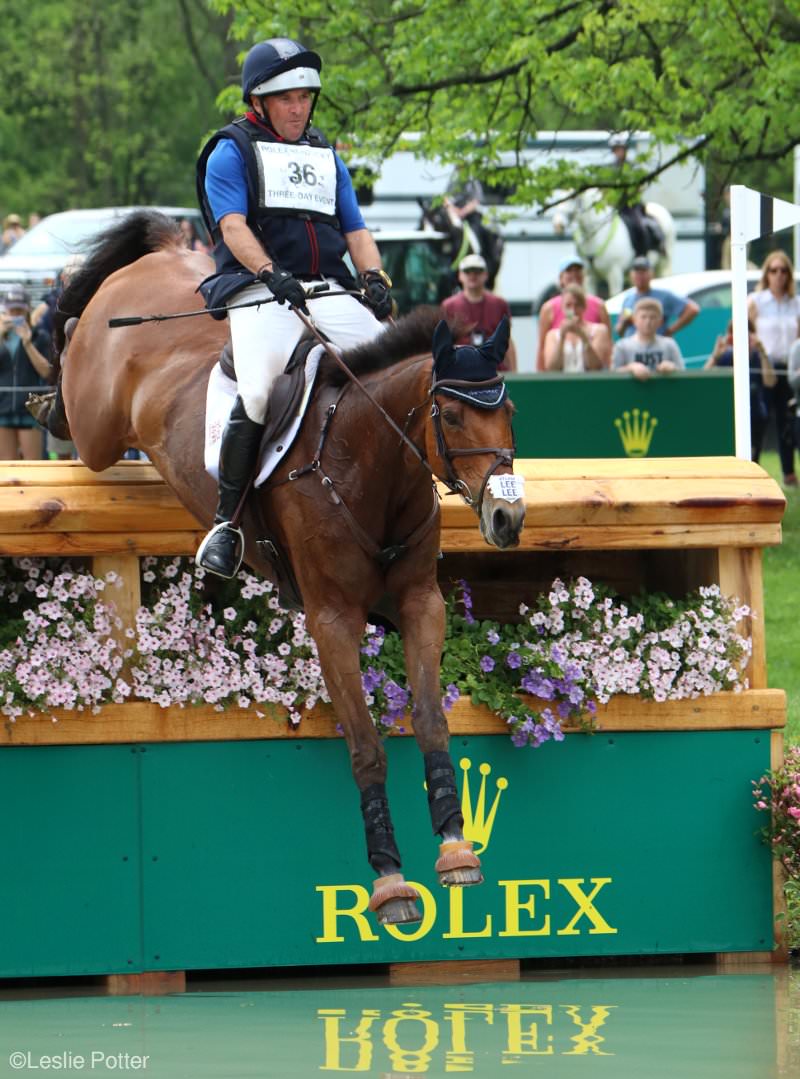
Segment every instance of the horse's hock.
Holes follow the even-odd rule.
[[[475,842],[486,880],[480,888],[441,890],[430,871],[434,844],[418,793],[423,777],[408,737],[392,738],[389,782],[407,872],[422,896],[423,921],[417,925],[377,927],[368,915],[369,880],[362,863],[361,824],[346,754],[326,709],[309,715],[297,733],[244,709],[161,708],[144,701],[106,707],[98,714],[55,712],[3,724],[0,768],[6,864],[17,867],[6,879],[7,917],[0,935],[0,978],[108,973],[121,988],[175,986],[163,972],[238,967],[461,961],[504,963],[504,977],[524,958],[712,953],[732,962],[785,955],[777,921],[781,890],[751,806],[750,781],[781,759],[786,694],[766,687],[761,548],[779,543],[784,499],[777,485],[756,465],[731,458],[517,461],[527,480],[527,517],[519,549],[504,553],[485,547],[471,509],[448,497],[443,504],[441,583],[464,578],[472,585],[476,614],[506,620],[555,577],[586,576],[628,594],[641,588],[679,594],[713,582],[754,609],[748,691],[659,704],[622,696],[599,708],[597,734],[570,733],[563,745],[514,750],[499,718],[461,701],[450,714],[451,750],[460,775],[467,836]],[[0,552],[4,555],[68,555],[91,559],[96,574],[115,569],[125,581],[114,601],[129,624],[139,603],[139,557],[193,552],[203,532],[149,465],[126,461],[98,475],[73,462],[0,464]]]

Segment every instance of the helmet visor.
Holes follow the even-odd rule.
[[[255,96],[269,95],[294,89],[304,89],[319,90],[321,86],[319,72],[313,68],[299,67],[279,74],[258,84],[251,90],[251,94]]]

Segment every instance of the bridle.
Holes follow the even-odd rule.
[[[441,480],[451,493],[460,495],[466,504],[472,507],[480,518],[486,488],[491,477],[501,465],[512,465],[515,454],[515,446],[508,448],[491,447],[453,448],[448,446],[443,429],[439,404],[435,394],[462,390],[466,396],[467,391],[493,390],[504,381],[502,375],[480,382],[463,381],[450,379],[437,380],[433,374],[428,397],[431,401],[431,416],[436,442],[437,454],[444,464],[446,470],[445,477]],[[477,497],[473,498],[470,494],[468,486],[457,476],[453,463],[453,458],[477,455],[494,454],[494,459],[483,476]]]

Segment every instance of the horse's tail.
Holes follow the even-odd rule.
[[[165,215],[154,211],[141,210],[130,213],[97,236],[86,259],[73,276],[59,299],[53,326],[54,376],[60,368],[60,358],[66,342],[65,325],[70,318],[80,316],[103,281],[114,272],[148,254],[181,243],[181,234],[177,223]]]

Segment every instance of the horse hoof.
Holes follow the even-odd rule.
[[[415,902],[420,898],[418,892],[405,881],[401,873],[384,876],[376,879],[373,885],[373,891],[368,908],[375,913],[379,924],[396,924],[422,921],[422,916]]]
[[[383,904],[375,913],[379,924],[391,924],[416,923],[422,921],[422,915],[417,906],[415,900],[407,899],[392,899]]]
[[[479,860],[473,851],[472,842],[465,840],[441,843],[440,848],[440,856],[436,862],[435,867],[440,883],[445,887],[465,887],[481,884],[483,879]]]

